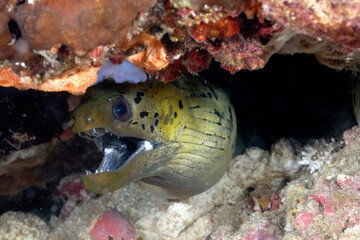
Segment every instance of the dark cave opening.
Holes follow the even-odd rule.
[[[355,76],[351,71],[340,71],[329,68],[317,62],[315,56],[304,54],[294,55],[273,55],[264,69],[253,71],[242,71],[233,75],[220,68],[218,64],[209,70],[203,72],[201,76],[220,85],[228,90],[238,118],[238,128],[245,141],[246,147],[256,146],[265,149],[269,149],[274,141],[282,137],[292,138],[303,143],[315,138],[332,138],[339,139],[342,133],[356,124],[352,103],[352,87]]]
[[[246,147],[256,146],[268,150],[276,140],[282,137],[293,138],[298,141],[304,143],[314,138],[339,139],[343,131],[357,124],[353,111],[351,94],[353,81],[355,77],[351,71],[338,71],[319,64],[313,55],[298,54],[296,55],[274,55],[264,69],[253,71],[243,71],[233,75],[220,68],[219,64],[213,63],[210,69],[199,74],[200,76],[226,89],[230,96],[235,108],[239,125],[239,131],[243,137]],[[5,155],[11,150],[15,150],[6,140],[15,132],[27,133],[36,136],[36,140],[29,142],[34,145],[48,141],[52,137],[60,134],[62,121],[66,121],[66,93],[45,93],[34,91],[19,91],[12,88],[0,88],[0,107],[1,111],[0,138],[0,148]],[[65,171],[58,165],[50,165],[52,176],[57,175],[50,180],[46,175],[46,189],[30,188],[11,197],[6,196],[0,197],[0,214],[8,210],[32,212],[48,219],[51,214],[57,214],[62,204],[58,201],[54,201],[54,197],[57,193],[56,186],[61,178],[73,171],[84,172],[85,163],[76,163],[76,159],[81,159],[84,152],[89,146],[84,147],[84,140],[75,137],[71,147],[68,142],[61,148],[73,156],[63,161],[69,169]],[[62,159],[63,155],[59,154],[58,159]],[[47,132],[43,129],[53,129]]]

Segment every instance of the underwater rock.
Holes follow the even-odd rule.
[[[5,1],[0,6],[0,40],[0,86],[12,86],[22,89],[34,88],[44,91],[68,91],[75,94],[81,94],[97,80],[97,72],[105,59],[119,64],[126,59],[150,74],[155,74],[161,81],[169,82],[185,71],[195,74],[207,68],[213,58],[217,62],[232,74],[244,69],[254,70],[263,68],[273,54],[311,53],[316,55],[319,62],[336,69],[351,68],[356,70],[360,57],[360,38],[357,33],[359,5],[357,0],[348,0],[341,3],[315,2],[309,0],[279,1],[266,0],[232,1],[161,1],[119,2],[111,0],[70,2],[62,0],[55,1]]]
[[[8,212],[3,214],[0,218],[0,234],[1,238],[10,240],[21,239],[35,240],[42,239],[46,239],[47,236],[50,230],[49,226],[42,220],[38,217],[32,214],[23,213],[19,212]]]
[[[18,4],[9,14],[18,26],[21,33],[21,38],[27,41],[30,49],[41,50],[55,48],[60,45],[64,45],[70,47],[77,55],[81,56],[91,51],[101,44],[107,44],[123,38],[127,32],[138,12],[146,10],[154,4],[155,0],[131,1],[123,1],[103,0],[97,1],[93,0],[83,1],[61,1],[56,1],[27,1],[23,4]]]
[[[19,150],[12,153],[7,156],[0,158],[0,195],[13,195],[27,188],[34,186],[43,187],[44,183],[42,179],[43,174],[41,170],[35,167],[45,164],[52,149],[56,143],[54,142],[46,143],[42,144],[25,149]]]
[[[345,145],[340,142],[332,142],[314,141],[315,145],[304,146],[293,141],[283,139],[273,145],[271,152],[253,148],[247,149],[245,153],[234,158],[228,171],[216,185],[204,193],[182,200],[170,201],[156,197],[146,190],[138,183],[132,183],[114,192],[103,195],[97,199],[93,199],[77,206],[66,219],[53,216],[49,224],[54,230],[46,235],[48,239],[90,239],[89,232],[102,213],[111,210],[119,211],[136,229],[136,237],[146,240],[153,239],[205,239],[209,240],[220,239],[224,240],[239,239],[330,239],[356,239],[360,238],[358,205],[360,201],[358,190],[360,181],[359,168],[357,161],[359,154],[358,145],[360,141],[360,128],[357,126],[345,132],[343,136]],[[301,152],[308,150],[310,146],[317,150],[320,144],[325,144],[325,149],[331,152],[320,166],[311,174],[308,168],[298,163],[301,159]],[[23,213],[6,213],[22,216]],[[253,203],[256,198],[258,206]],[[267,202],[269,207],[265,208]]]
[[[340,2],[334,1],[288,0],[260,0],[258,4],[258,14],[263,17],[276,21],[294,32],[322,40],[340,44],[349,50],[352,49],[357,50],[360,46],[360,40],[357,29],[359,28],[360,22],[359,11],[360,13],[360,2],[356,0],[345,0]]]
[[[296,181],[287,187],[288,191],[291,189],[298,188],[293,193],[287,192],[287,198],[285,201],[285,205],[294,198],[299,199],[295,205],[294,201],[286,215],[287,219],[287,226],[285,230],[289,232],[296,232],[301,238],[312,239],[326,239],[333,238],[340,239],[347,229],[355,227],[358,223],[360,219],[358,208],[360,201],[360,195],[358,194],[359,174],[358,176],[359,169],[356,163],[357,162],[359,138],[359,127],[357,126],[344,133],[344,138],[352,132],[357,130],[357,135],[351,138],[351,142],[347,142],[344,149],[334,154],[329,155],[326,160],[328,163],[321,168],[312,178],[306,179],[303,183]],[[299,188],[300,183],[302,187]]]

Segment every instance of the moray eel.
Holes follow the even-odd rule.
[[[352,94],[353,104],[354,112],[358,125],[360,125],[360,79],[355,79],[353,83],[353,89]]]
[[[162,83],[157,80],[149,80],[145,83],[133,84],[120,84],[108,86],[96,86],[89,90],[86,96],[86,101],[75,110],[72,115],[74,120],[73,131],[93,139],[105,155],[99,167],[93,174],[89,171],[82,177],[87,188],[96,193],[100,194],[113,191],[135,180],[141,180],[150,191],[159,196],[171,199],[185,198],[205,191],[217,182],[227,169],[230,160],[234,152],[236,135],[236,118],[233,107],[230,103],[228,97],[222,90],[192,76],[185,75],[170,83]]]

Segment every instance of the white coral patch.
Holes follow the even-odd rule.
[[[102,81],[102,80],[110,78],[114,79],[116,83],[122,83],[126,82],[133,83],[145,82],[147,80],[147,76],[146,73],[141,70],[141,69],[127,61],[126,60],[122,63],[118,65],[115,65],[108,60],[103,62],[103,64],[100,68],[97,73],[97,80],[95,84],[96,84]]]

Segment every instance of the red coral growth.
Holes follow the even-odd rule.
[[[181,57],[177,60],[176,60],[171,64],[165,68],[161,70],[156,73],[156,78],[164,82],[170,82],[174,80],[178,77],[184,72],[186,71],[186,67],[183,64],[183,57]]]
[[[193,36],[197,41],[204,42],[208,40],[208,39],[225,38],[232,36],[237,33],[240,29],[240,27],[235,19],[231,17],[228,17],[221,19],[215,23],[200,23],[200,24],[193,27],[192,27],[191,31]]]
[[[252,70],[261,68],[266,64],[265,57],[265,52],[264,47],[259,40],[254,39],[248,40],[243,39],[240,35],[236,35],[227,41],[227,44],[221,44],[221,46],[213,46],[208,49],[210,54],[216,59],[214,60],[221,62],[221,67],[226,70],[233,74],[240,70],[244,69],[248,69]]]
[[[190,73],[195,74],[204,70],[208,68],[210,63],[211,63],[211,58],[207,52],[203,50],[199,49],[192,49],[191,51],[187,52],[184,60],[183,63],[187,69]]]
[[[85,187],[80,176],[78,175],[71,175],[62,179],[59,184],[58,188],[59,196],[65,198],[69,199],[73,199],[77,201],[83,201],[84,199],[84,194],[81,192],[86,191]]]
[[[60,216],[64,218],[70,216],[71,213],[79,203],[84,203],[82,202],[88,201],[96,197],[96,195],[86,189],[81,177],[79,174],[73,174],[68,176],[67,176],[62,179],[61,180],[58,187],[57,188],[59,197],[64,200],[66,200],[66,201],[63,206],[60,213]]]
[[[118,211],[114,210],[110,210],[104,212],[98,219],[94,226],[90,231],[90,235],[92,240],[106,240],[110,239],[115,240],[131,240],[135,238],[135,230],[128,222]]]
[[[275,193],[272,197],[270,201],[270,206],[269,210],[278,210],[281,204],[282,204],[282,200],[280,196],[279,197],[279,193]]]

